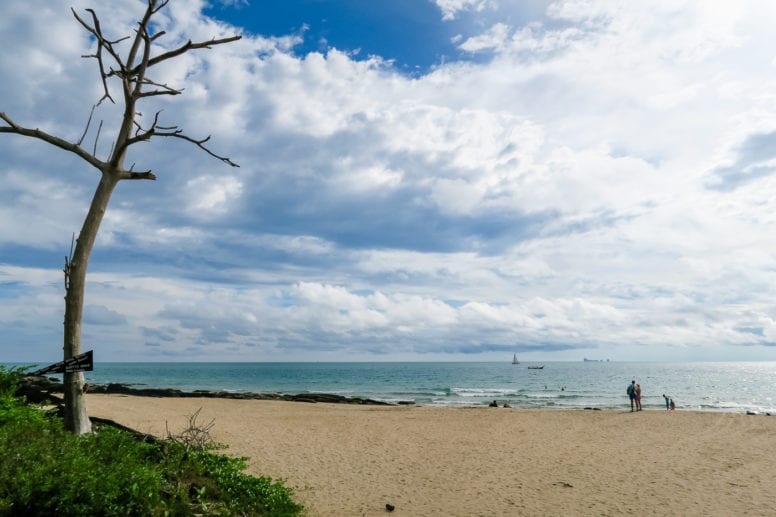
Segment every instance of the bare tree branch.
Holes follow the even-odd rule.
[[[162,0],[156,8],[154,9],[153,10],[152,14],[154,14],[162,9],[168,4],[169,0]]]
[[[97,105],[93,105],[90,111],[90,113],[83,133],[79,140],[77,141],[76,145],[80,146],[83,141],[83,140],[88,132],[92,119],[94,112],[95,109]]]
[[[96,58],[98,62],[104,93],[97,105],[101,104],[103,100],[108,99],[115,104],[115,102],[110,93],[107,83],[107,78],[116,73],[111,69],[111,73],[106,73],[102,53],[103,48],[110,54],[121,69],[123,73],[126,68],[120,57],[113,49],[113,45],[128,38],[122,38],[113,42],[108,40],[103,37],[98,17],[93,9],[85,9],[92,15],[93,26],[91,26],[78,16],[75,10],[71,8],[72,14],[81,25],[97,39],[97,50],[95,54],[87,56]]]
[[[147,142],[153,137],[171,137],[181,139],[193,143],[208,154],[221,161],[235,167],[240,167],[229,158],[216,154],[204,145],[210,140],[210,136],[203,139],[196,139],[184,134],[182,130],[177,126],[160,126],[158,122],[162,111],[156,111],[153,121],[148,129],[144,129],[136,120],[134,123],[136,128],[134,136],[126,140],[124,147],[124,151],[133,145],[142,142]]]
[[[169,90],[154,90],[146,92],[143,92],[137,96],[140,98],[151,97],[151,96],[172,95],[177,95],[181,94],[183,90],[178,90],[170,88]]]
[[[156,177],[151,170],[140,172],[126,171],[122,171],[119,176],[121,180],[156,180]]]
[[[138,99],[141,95],[141,89],[146,80],[146,72],[151,52],[151,39],[149,35],[147,25],[142,23],[138,31],[138,35],[142,38],[143,46],[143,56],[141,61],[139,70],[137,73],[135,78],[136,82],[132,95],[133,99]],[[149,6],[152,4],[149,1]]]
[[[98,126],[97,133],[96,133],[93,147],[92,156],[96,156],[97,147],[99,138],[101,133],[101,130],[103,125],[103,121],[101,120]]]
[[[160,95],[178,95],[182,93],[185,89],[176,89],[171,87],[166,84],[157,83],[147,78],[144,78],[143,85],[148,85],[153,86],[157,88],[156,90],[152,90],[139,93],[136,97],[140,98],[153,96]]]
[[[0,111],[0,118],[8,124],[8,126],[0,126],[0,133],[12,133],[39,139],[62,149],[72,152],[89,163],[99,170],[103,170],[105,164],[76,144],[65,141],[65,140],[47,133],[38,129],[31,129],[20,126],[4,113]]]
[[[148,0],[148,5],[145,13],[142,19],[138,24],[139,28],[136,32],[136,35],[126,61],[126,66],[134,69],[128,72],[130,76],[138,76],[138,71],[134,65],[136,56],[140,45],[144,38],[148,36],[146,29],[152,15],[167,4],[167,0],[166,0],[155,10],[154,8],[155,0]]]
[[[216,154],[204,145],[204,144],[210,140],[210,136],[200,140],[195,139],[184,134],[183,135],[180,129],[175,131],[167,132],[155,132],[154,136],[178,138],[194,144],[208,154],[217,159],[233,167],[240,167],[238,163],[233,162],[230,158]]]
[[[198,141],[190,138],[184,135],[175,135],[179,138],[192,142],[208,154],[221,161],[231,166],[237,168],[241,166],[234,162],[228,157],[219,155],[213,152],[202,144],[206,143],[210,138],[210,136],[203,140]]]
[[[230,158],[217,154],[204,145],[210,140],[210,136],[203,139],[196,139],[187,135],[183,134],[182,130],[177,128],[177,126],[167,127],[154,126],[153,129],[143,131],[139,130],[136,132],[136,136],[126,141],[125,149],[137,143],[149,141],[153,137],[169,137],[181,139],[194,144],[208,154],[213,157],[233,167],[239,167],[239,164],[233,162]]]
[[[157,179],[155,175],[151,170],[136,172],[134,169],[135,164],[133,163],[129,170],[122,170],[119,174],[119,179],[136,180],[155,180]]]
[[[200,49],[204,48],[209,49],[214,45],[223,44],[239,40],[243,37],[240,35],[229,37],[216,40],[215,37],[209,41],[197,43],[194,43],[190,40],[185,44],[180,47],[150,59],[147,66],[149,68],[164,61],[185,53],[190,50]],[[135,67],[129,73],[137,73],[139,67]]]

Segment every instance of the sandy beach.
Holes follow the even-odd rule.
[[[776,473],[776,416],[718,413],[647,411],[524,410],[499,408],[401,407],[361,406],[270,401],[186,398],[160,398],[89,394],[89,415],[112,419],[140,431],[163,436],[166,423],[172,432],[182,430],[191,414],[201,408],[199,422],[214,420],[213,439],[228,445],[227,454],[249,457],[249,473],[284,479],[311,516],[359,516],[386,515],[386,502],[396,506],[392,515],[488,516],[601,515],[776,515],[776,501],[771,492]]]

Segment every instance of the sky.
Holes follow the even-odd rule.
[[[176,125],[241,165],[234,169],[182,141],[160,140],[133,147],[127,160],[139,170],[153,169],[157,181],[120,182],[112,198],[89,263],[82,350],[93,350],[97,361],[509,361],[515,352],[525,361],[608,359],[616,361],[776,360],[776,46],[773,42],[776,3],[770,1],[424,0],[174,0],[155,17],[155,53],[185,43],[242,34],[240,41],[190,53],[152,69],[152,79],[184,90],[180,96],[147,97],[139,109],[146,124],[159,110],[162,124]],[[0,135],[0,362],[54,362],[61,359],[65,259],[86,212],[100,174],[70,153],[21,136]],[[82,136],[90,110],[102,94],[96,60],[85,58],[95,46],[70,12],[94,8],[106,33],[118,39],[131,33],[145,2],[11,0],[4,3],[0,31],[0,110],[23,126],[43,129],[74,143]],[[101,104],[81,145],[106,157],[122,111],[108,102]]]

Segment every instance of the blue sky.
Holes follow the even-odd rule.
[[[461,53],[450,40],[457,34],[451,26],[461,23],[445,24],[440,20],[439,9],[430,2],[411,0],[398,0],[391,2],[365,2],[357,0],[341,1],[293,0],[286,2],[261,2],[233,5],[215,4],[205,12],[212,16],[243,27],[252,34],[280,37],[295,33],[303,36],[303,41],[293,49],[295,55],[302,57],[310,52],[327,52],[331,47],[347,52],[355,59],[376,55],[395,61],[396,67],[409,73],[421,72],[451,57],[459,57]]]
[[[347,53],[355,60],[376,56],[392,61],[396,72],[415,75],[426,73],[433,67],[451,61],[482,61],[485,56],[464,50],[456,42],[463,37],[476,36],[485,27],[504,20],[521,24],[544,19],[544,10],[552,3],[547,0],[525,0],[521,2],[456,1],[436,3],[430,0],[365,1],[361,0],[289,0],[281,2],[264,0],[251,2],[213,2],[204,12],[208,15],[241,27],[252,34],[280,37],[296,33],[303,38],[293,49],[294,55],[302,57],[310,52],[326,52],[333,48]]]
[[[185,88],[183,96],[150,99],[142,109],[198,138],[212,134],[212,148],[241,164],[233,169],[181,142],[156,142],[135,149],[129,160],[156,172],[157,182],[123,182],[114,193],[90,264],[82,342],[98,361],[508,360],[515,351],[525,360],[776,360],[776,176],[776,53],[770,37],[776,9],[770,1],[613,3],[608,1],[398,0],[380,3],[351,0],[228,1],[174,0],[159,19],[158,52],[191,40],[242,34],[242,41],[196,53],[154,72],[156,81]],[[63,151],[7,134],[0,139],[0,361],[54,362],[61,355],[62,265],[97,182],[97,173]],[[39,127],[73,141],[80,137],[90,108],[102,95],[94,61],[80,58],[92,44],[64,6],[49,0],[11,0],[0,23],[0,77],[0,110],[24,126]],[[76,0],[75,10],[93,7],[116,38],[130,33],[143,1],[98,4]],[[105,154],[119,111],[103,104],[96,115],[104,124],[97,154]]]

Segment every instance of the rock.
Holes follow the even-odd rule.
[[[267,400],[281,400],[314,403],[330,403],[391,406],[397,404],[360,397],[346,397],[341,395],[322,393],[312,393],[290,394],[214,391],[206,390],[196,390],[189,392],[171,388],[149,388],[117,383],[89,385],[87,391],[91,393],[112,394],[120,394],[153,397],[188,397]],[[63,384],[56,379],[40,376],[27,376],[22,378],[21,386],[17,391],[17,396],[25,396],[29,402],[38,403],[48,400],[57,404],[62,404],[62,399],[51,393],[63,393]],[[414,405],[415,401],[400,401],[398,405]]]
[[[266,400],[281,400],[314,403],[332,403],[374,405],[394,405],[387,402],[357,397],[346,397],[340,395],[321,393],[283,394],[271,393],[267,394],[247,392],[236,392],[197,390],[189,392],[168,388],[138,388],[123,384],[111,383],[105,385],[93,385],[88,388],[90,393],[121,394],[154,397],[187,397]]]
[[[386,503],[385,507],[387,512],[393,512],[395,508],[395,506],[389,503]]]
[[[62,393],[63,389],[63,384],[56,379],[42,376],[25,376],[21,378],[21,383],[16,392],[16,396],[24,396],[28,402],[35,403],[41,403],[49,401],[55,404],[59,404],[63,403],[62,398],[52,393]]]

